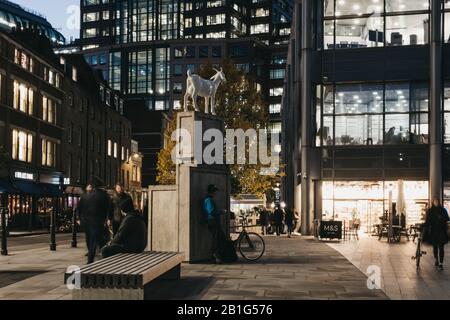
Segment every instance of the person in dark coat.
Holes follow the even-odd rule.
[[[279,206],[275,209],[274,214],[274,220],[276,232],[277,236],[280,236],[283,232],[283,227],[284,213],[280,206]]]
[[[260,222],[262,235],[266,235],[268,233],[269,219],[269,213],[265,208],[261,208],[259,211],[259,220]]]
[[[433,247],[433,251],[435,259],[435,266],[442,270],[443,270],[444,254],[444,247],[448,242],[448,227],[449,217],[447,212],[443,206],[441,205],[439,200],[435,199],[433,202],[432,206],[429,210],[426,218],[425,227],[429,229],[430,235],[430,240]]]
[[[288,237],[291,238],[294,226],[294,210],[296,209],[292,208],[293,209],[288,208],[286,211],[285,218],[285,223],[287,227]]]
[[[124,217],[123,217],[121,209],[121,204],[126,201],[132,199],[130,195],[125,192],[123,187],[120,183],[116,183],[115,188],[114,194],[112,199],[114,208],[113,215],[112,224],[113,236],[115,236]]]
[[[86,242],[88,250],[88,264],[94,262],[97,246],[101,248],[110,240],[105,237],[106,226],[109,225],[112,218],[112,202],[106,191],[100,189],[93,183],[88,183],[87,192],[81,197],[78,209],[81,221],[84,226],[86,235]]]
[[[131,196],[120,203],[120,209],[124,217],[120,226],[110,245],[106,246],[102,249],[102,256],[105,258],[121,253],[142,253],[145,249],[147,245],[147,236],[146,227],[143,216],[135,210]]]
[[[225,234],[222,228],[221,223],[221,214],[217,207],[214,199],[215,199],[216,194],[219,189],[214,185],[208,185],[207,190],[207,195],[203,198],[202,203],[202,212],[204,220],[207,224],[209,232],[211,233],[212,239],[211,253],[213,258],[217,264],[222,263],[222,255],[224,247],[225,240]]]

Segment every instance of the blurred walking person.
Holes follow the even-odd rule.
[[[294,208],[289,208],[286,210],[285,219],[285,223],[287,227],[288,238],[291,238],[293,232],[294,224]]]
[[[84,226],[86,237],[86,242],[88,250],[88,264],[93,263],[95,258],[97,246],[101,248],[109,241],[105,236],[105,229],[107,225],[109,226],[112,216],[112,203],[110,198],[105,191],[97,187],[97,185],[93,183],[88,183],[86,190],[88,191],[81,198],[78,209],[79,211],[81,221]]]
[[[426,218],[425,227],[429,230],[430,234],[430,240],[433,247],[433,251],[435,259],[435,266],[442,270],[443,270],[444,256],[444,247],[448,242],[448,227],[449,217],[447,212],[441,204],[439,200],[435,199],[432,204],[432,206],[429,210]]]
[[[124,202],[128,202],[129,200],[133,201],[130,195],[126,193],[123,187],[120,183],[116,183],[113,198],[112,196],[113,208],[113,213],[112,226],[113,236],[115,236],[116,235],[122,221],[123,221],[124,217],[122,214],[121,207]]]
[[[277,236],[280,236],[283,232],[283,227],[284,213],[280,206],[277,206],[274,212],[274,217],[275,229]]]

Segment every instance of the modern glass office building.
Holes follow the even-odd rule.
[[[450,201],[450,138],[450,74],[448,66],[450,59],[450,2],[439,0],[334,0],[317,1],[303,0],[296,3],[295,16],[299,18],[294,23],[288,62],[283,109],[283,118],[287,129],[284,141],[288,173],[284,185],[285,201],[298,205],[305,221],[303,233],[311,233],[315,219],[351,219],[356,215],[360,218],[364,229],[369,233],[386,210],[391,210],[391,203],[395,203],[399,193],[405,193],[407,224],[413,224],[420,221],[428,201],[435,198]]]
[[[163,141],[162,128],[162,113],[179,108],[186,83],[187,69],[197,73],[202,66],[209,63],[218,65],[227,57],[233,59],[237,67],[255,77],[265,99],[270,106],[270,116],[274,130],[280,130],[281,125],[280,118],[281,102],[292,11],[292,0],[195,0],[189,1],[171,0],[81,0],[81,32],[79,44],[89,64],[102,72],[104,77],[114,89],[126,93],[125,113],[133,123],[133,134],[144,157],[143,172],[144,184],[155,184],[157,154],[162,146]]]

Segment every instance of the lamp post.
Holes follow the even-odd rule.
[[[56,220],[56,212],[58,203],[57,199],[53,199],[53,206],[51,214],[51,218],[50,227],[51,236],[50,250],[52,251],[56,251]]]
[[[76,210],[74,207],[72,210],[72,238],[71,247],[73,248],[77,248],[77,233],[76,226],[77,228],[76,221]]]
[[[7,226],[6,222],[8,211],[9,210],[5,207],[1,207],[0,209],[1,219],[1,255],[6,256],[8,255],[7,244]]]

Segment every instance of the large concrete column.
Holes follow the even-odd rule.
[[[443,175],[442,152],[443,134],[442,125],[443,121],[442,116],[442,31],[442,0],[431,0],[431,21],[430,25],[431,29],[430,56],[430,127],[430,170],[429,174],[430,184],[430,200],[438,199],[442,202],[443,192]]]
[[[302,35],[301,44],[301,195],[301,212],[302,220],[301,233],[304,235],[311,235],[313,230],[312,226],[313,220],[313,186],[311,174],[312,134],[311,135],[312,125],[312,115],[311,117],[312,108],[311,104],[312,100],[311,65],[312,43],[311,35],[312,29],[312,0],[304,0],[302,3],[302,16],[301,29]]]

